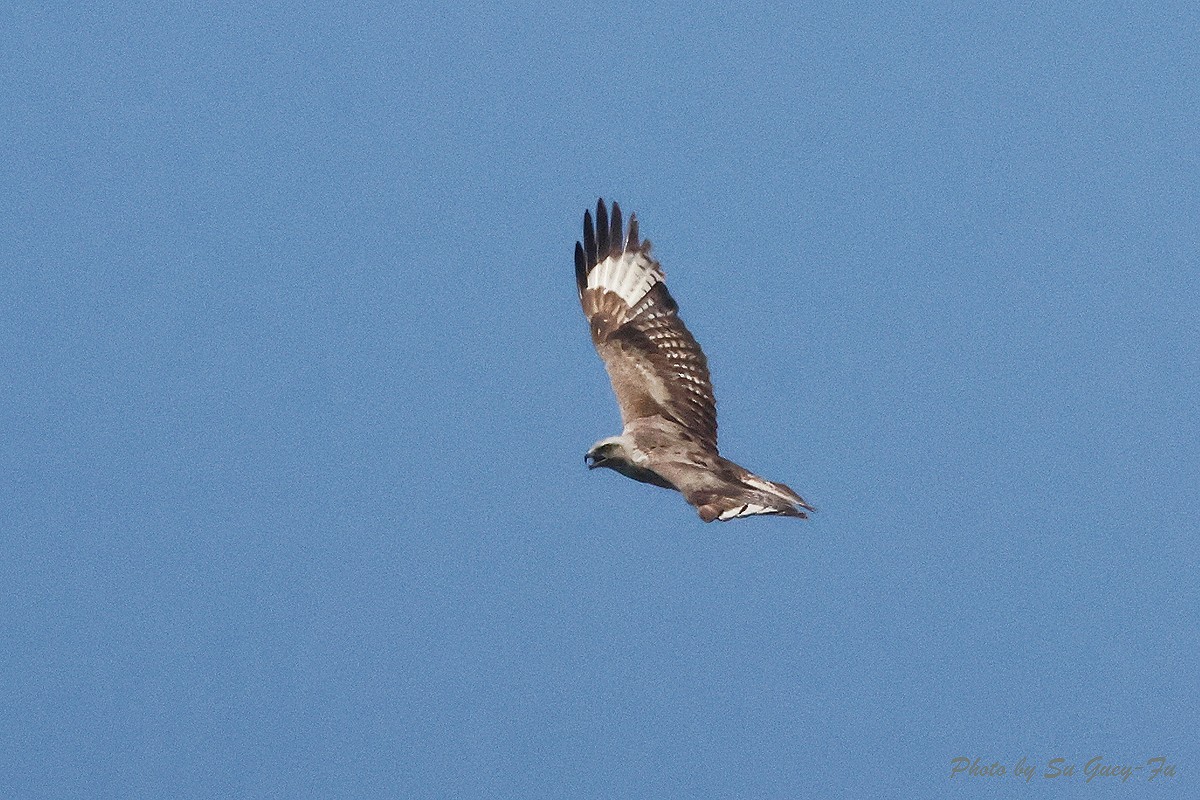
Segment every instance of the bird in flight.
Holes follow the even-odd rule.
[[[606,467],[636,480],[681,492],[706,523],[757,515],[778,515],[802,518],[815,509],[788,486],[761,478],[718,454],[715,402],[705,355],[679,316],[677,304],[669,294],[661,266],[650,254],[651,242],[639,239],[636,215],[630,215],[628,234],[624,234],[620,206],[613,202],[611,218],[603,198],[597,204],[594,223],[590,211],[584,214],[583,242],[576,242],[575,261],[578,292],[596,350],[606,366],[625,426],[621,434],[600,440],[584,455],[588,469]]]

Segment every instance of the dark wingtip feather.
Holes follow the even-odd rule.
[[[622,235],[622,214],[618,203],[614,200],[612,204],[611,223],[611,230],[609,240],[613,249],[618,250],[622,250],[625,244]]]
[[[597,263],[597,254],[596,239],[591,215],[589,211],[585,211],[584,222],[584,238],[583,243],[588,269]]]
[[[812,507],[801,501],[793,506],[779,509],[776,513],[782,516],[804,519],[809,519],[809,514],[805,511],[800,509],[806,509],[809,511],[816,511]]]
[[[577,282],[581,292],[586,288],[586,276],[598,263],[611,255],[624,251],[639,250],[649,251],[649,242],[640,240],[636,214],[629,215],[628,238],[624,237],[623,217],[619,204],[614,201],[611,205],[611,214],[603,198],[598,198],[594,218],[590,210],[584,211],[583,242],[577,242],[576,253]]]
[[[586,287],[588,267],[587,260],[582,244],[577,240],[575,251],[575,264],[577,284],[578,290],[581,296]]]
[[[601,197],[597,202],[596,215],[597,261],[602,260],[608,256],[610,248],[610,232],[607,207]]]

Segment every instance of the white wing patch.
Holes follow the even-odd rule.
[[[779,513],[779,509],[749,503],[726,510],[719,515],[718,520],[725,521],[740,517],[764,514],[775,514]]]
[[[610,256],[602,261],[587,274],[587,289],[602,289],[616,294],[631,307],[635,306],[655,285],[664,279],[663,273],[651,259],[643,252],[625,252]]]

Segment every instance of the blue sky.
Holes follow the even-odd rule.
[[[490,5],[18,5],[4,12],[0,244],[9,298],[0,322],[2,503],[0,786],[5,797],[767,797],[1194,796],[1200,754],[1196,526],[1200,374],[1200,39],[1195,6],[924,4],[907,12],[829,4],[537,4]],[[620,422],[574,295],[572,252],[584,212],[601,195],[637,213],[714,373],[724,454],[801,492],[820,509],[814,520],[764,519],[705,526],[679,496],[582,466],[583,452]],[[1081,773],[1052,780],[949,776],[958,755],[1006,765],[1063,758]],[[1163,755],[1179,773],[1136,788],[1081,774],[1094,757],[1134,766]]]

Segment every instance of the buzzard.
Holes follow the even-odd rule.
[[[625,427],[620,435],[599,440],[584,457],[589,469],[605,466],[633,479],[681,492],[705,522],[758,515],[778,515],[802,518],[815,509],[788,486],[761,478],[718,454],[715,402],[704,353],[679,316],[659,262],[650,255],[651,242],[639,239],[636,215],[630,215],[628,234],[624,234],[620,207],[613,202],[611,218],[603,198],[597,204],[595,220],[585,211],[583,241],[575,244],[577,290],[596,350],[606,365]]]

